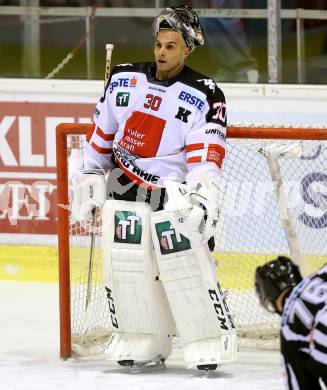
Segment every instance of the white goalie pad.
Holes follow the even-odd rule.
[[[108,343],[105,352],[110,360],[132,360],[140,362],[165,358],[171,353],[171,339],[175,332],[175,325],[163,287],[158,275],[158,268],[154,256],[151,238],[150,217],[151,208],[147,204],[113,200],[107,200],[103,208],[102,217],[102,248],[105,285],[114,333]]]
[[[160,275],[170,306],[183,347],[184,358],[189,368],[201,365],[212,364],[221,364],[235,360],[237,344],[235,328],[223,293],[215,275],[215,268],[207,245],[193,247],[192,241],[185,236],[178,233],[171,225],[170,217],[173,212],[161,211],[153,213],[151,218],[152,234]]]

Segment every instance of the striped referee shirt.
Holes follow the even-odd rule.
[[[281,335],[283,339],[283,345],[287,352],[287,347],[292,348],[296,348],[308,355],[307,366],[310,371],[316,375],[326,377],[327,375],[327,264],[316,272],[303,280],[299,285],[295,287],[285,303],[282,316],[281,331]]]

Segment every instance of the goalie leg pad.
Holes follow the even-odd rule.
[[[222,291],[215,275],[215,268],[207,245],[192,244],[191,240],[177,232],[170,223],[170,211],[163,211],[152,213],[151,221],[152,227],[152,235],[161,279],[163,284],[183,347],[184,358],[189,368],[208,364],[220,364],[236,360],[236,331]]]
[[[107,353],[110,360],[124,360],[147,361],[159,356],[166,358],[171,351],[171,337],[175,332],[175,325],[163,287],[158,275],[158,268],[154,256],[151,238],[150,219],[151,208],[147,204],[113,200],[108,200],[104,206],[102,214],[102,251],[105,282],[113,329],[115,333],[108,343]]]

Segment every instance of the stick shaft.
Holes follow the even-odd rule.
[[[110,78],[110,74],[111,62],[112,52],[114,48],[114,45],[112,44],[106,44],[106,58],[105,75],[104,80],[105,84],[105,88]]]
[[[88,277],[87,285],[86,300],[86,311],[88,307],[91,299],[92,288],[93,270],[94,247],[95,241],[95,234],[94,230],[96,229],[96,217],[97,217],[95,208],[93,208],[92,211],[92,217],[91,236],[90,249],[89,256]]]
[[[96,226],[97,216],[97,212],[95,208],[93,208],[92,213],[92,219],[91,236],[90,249],[89,258],[88,277],[87,286],[86,299],[85,308],[88,315],[88,310],[89,304],[91,300],[92,290],[93,268],[94,249],[95,239],[95,234],[94,230]],[[110,73],[111,59],[112,53],[114,46],[113,44],[106,44],[106,62],[104,82],[105,82],[105,88],[110,78]]]

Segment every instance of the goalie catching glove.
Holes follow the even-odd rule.
[[[92,170],[84,170],[77,175],[76,175],[71,179],[72,183],[73,191],[71,205],[71,219],[72,223],[83,220],[92,220],[92,210],[95,208],[102,208],[102,207],[106,200],[106,182],[104,170],[98,169],[94,169]]]
[[[218,199],[219,192],[218,185],[210,178],[206,175],[202,174],[193,174],[192,172],[187,175],[187,185],[167,180],[165,184],[168,196],[168,201],[165,205],[165,210],[169,211],[173,211],[171,218],[173,227],[181,234],[191,239],[193,243],[197,243],[201,245],[205,244],[209,239],[216,234],[219,214]]]

